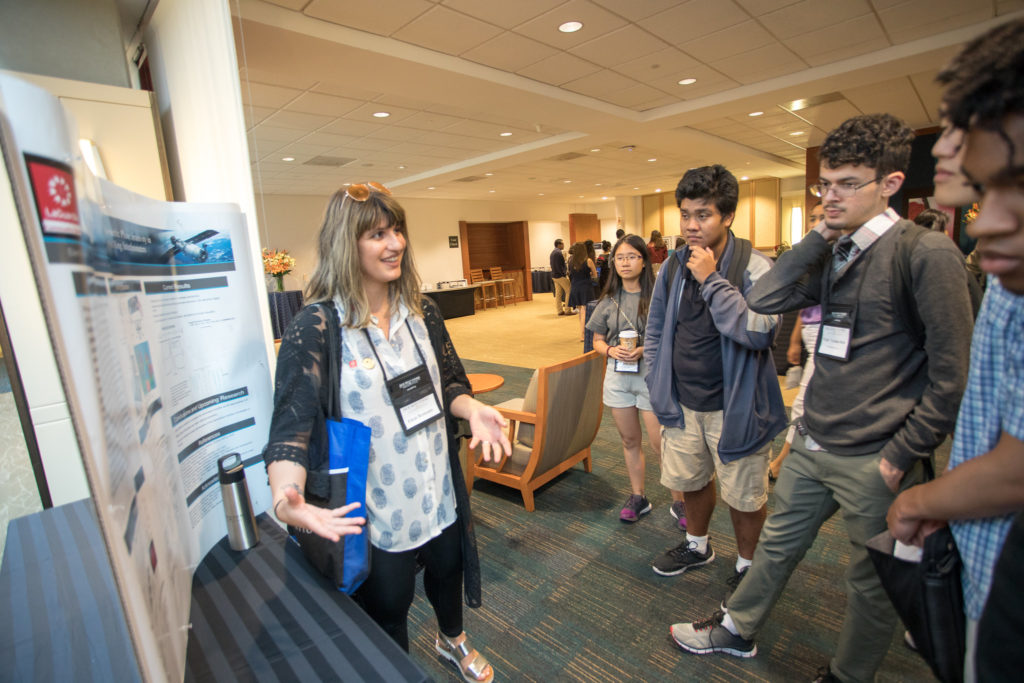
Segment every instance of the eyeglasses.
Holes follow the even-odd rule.
[[[616,255],[613,260],[617,263],[624,263],[637,261],[642,259],[642,256],[635,254],[625,254],[621,255]]]
[[[392,195],[391,191],[386,187],[379,183],[371,181],[366,183],[352,184],[345,188],[345,193],[347,197],[358,202],[365,202],[369,197],[371,192],[375,191],[388,196]]]
[[[858,190],[872,183],[881,181],[885,176],[879,176],[859,184],[847,182],[833,184],[827,181],[824,181],[808,186],[808,189],[813,196],[820,198],[824,198],[830,190],[840,199],[851,197]]]

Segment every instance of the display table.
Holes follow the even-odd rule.
[[[297,289],[280,292],[268,292],[268,301],[274,339],[280,339],[293,318],[303,306],[303,293]]]
[[[474,290],[480,287],[478,283],[463,286],[450,288],[422,290],[423,292],[437,303],[444,319],[466,316],[475,314]]]
[[[185,681],[265,681],[430,681],[426,673],[347,596],[335,590],[311,568],[283,530],[264,514],[258,517],[261,543],[243,554],[231,551],[226,537],[204,557],[194,575]],[[9,525],[0,577],[0,656],[3,681],[142,681],[91,500],[87,499],[13,520]]]

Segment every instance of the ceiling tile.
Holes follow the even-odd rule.
[[[295,128],[308,131],[317,129],[324,125],[333,121],[336,117],[289,111],[279,111],[266,119],[266,123],[275,126],[285,128]]]
[[[859,109],[846,99],[828,102],[803,109],[796,112],[799,117],[809,122],[817,128],[827,132],[835,128],[847,119],[861,114],[868,113]]]
[[[482,2],[478,0],[443,0],[442,4],[453,9],[486,22],[500,26],[507,29],[514,27],[552,9],[566,0],[516,0],[512,2]]]
[[[261,69],[250,66],[239,67],[239,76],[243,92],[250,82],[279,86],[293,89],[306,90],[317,84],[315,80],[304,74],[284,73],[268,69]],[[243,55],[239,54],[240,62]]]
[[[459,55],[467,50],[477,46],[502,32],[500,28],[442,6],[436,6],[392,34],[393,38],[451,55]]]
[[[563,84],[564,88],[598,99],[603,99],[606,94],[619,90],[623,90],[633,86],[633,81],[610,70],[606,69]]]
[[[935,112],[926,112],[909,78],[900,77],[863,87],[843,89],[843,94],[852,104],[865,113],[873,113],[886,112],[898,117],[916,128],[931,121]]]
[[[315,92],[341,97],[357,99],[365,101],[372,101],[381,96],[381,92],[377,91],[355,87],[349,84],[339,84],[328,81],[319,81],[309,89]]]
[[[287,110],[292,111],[336,117],[342,116],[358,108],[362,104],[361,100],[338,97],[311,92],[304,92],[287,105]]]
[[[396,126],[382,126],[377,130],[361,139],[383,140],[395,142],[401,142],[413,140],[420,140],[424,134],[424,130],[394,125]]]
[[[289,9],[297,11],[301,10],[310,0],[265,0],[269,3]]]
[[[243,112],[247,129],[251,128],[262,121],[275,112],[275,109],[263,107],[259,107],[250,105],[243,105]]]
[[[434,7],[434,3],[426,0],[378,0],[359,2],[339,2],[335,0],[312,0],[303,12],[307,16],[379,35],[388,36],[406,24]]]
[[[752,16],[757,17],[777,10],[800,1],[801,0],[736,0],[740,6]]]
[[[755,21],[749,20],[722,30],[689,40],[685,46],[686,52],[704,63],[712,64],[721,59],[741,54],[774,43],[775,39]]]
[[[625,20],[586,0],[571,0],[517,27],[516,32],[562,50],[567,49],[627,25]],[[574,33],[563,33],[558,30],[558,26],[567,21],[578,21],[583,23],[583,28]]]
[[[636,0],[592,0],[604,8],[629,20],[635,22],[667,9],[677,4],[679,0],[644,0],[640,2]]]
[[[251,134],[258,142],[292,142],[297,140],[305,134],[304,131],[297,129],[274,127],[264,123],[260,123],[252,129]]]
[[[276,109],[281,108],[302,93],[298,90],[255,82],[242,85],[241,92],[243,103]]]
[[[897,44],[902,43],[985,20],[993,17],[993,8],[990,3],[966,3],[961,0],[911,0],[878,12],[882,25]]]
[[[341,135],[331,133],[317,132],[313,132],[302,138],[303,143],[316,144],[326,146],[335,147],[353,142],[357,138],[353,136]]]
[[[347,119],[339,119],[328,125],[323,127],[319,132],[329,133],[359,137],[369,134],[377,130],[379,126],[375,124]]]
[[[633,25],[628,25],[570,49],[572,54],[609,68],[619,65],[658,51],[668,46],[649,33]]]
[[[871,8],[865,0],[804,0],[759,17],[762,24],[777,37],[782,39],[791,38],[804,34],[830,28],[837,24],[852,18],[871,13]]]
[[[996,15],[1001,16],[1024,9],[1024,0],[997,0],[996,5]]]
[[[686,77],[686,71],[701,64],[697,61],[674,47],[666,47],[643,57],[614,66],[614,70],[624,75],[643,83],[672,79],[676,82]]]
[[[458,122],[460,118],[432,112],[428,111],[420,111],[402,120],[402,125],[406,127],[415,128],[423,130],[441,130]]]
[[[400,107],[373,102],[369,102],[362,105],[344,115],[344,118],[355,121],[362,121],[383,126],[393,125],[403,121],[416,113],[416,111]],[[381,118],[375,117],[374,114],[379,112],[388,112],[390,116]]]
[[[806,68],[806,64],[790,51],[777,42],[739,55],[717,61],[715,66],[726,75],[741,83],[751,83],[794,72]]]
[[[556,53],[555,49],[539,42],[512,32],[506,32],[472,49],[462,53],[461,57],[504,71],[515,72],[529,65],[537,62]]]
[[[926,112],[931,118],[931,122],[937,125],[939,119],[938,114],[944,90],[944,87],[937,83],[935,79],[938,71],[932,70],[927,72],[911,75],[910,78],[915,90],[922,101],[924,107]]]
[[[749,18],[747,14],[737,6],[733,0],[689,0],[657,14],[637,22],[642,26],[672,45],[676,45],[687,52],[686,44],[689,40],[741,23]]]
[[[582,77],[600,70],[599,66],[564,52],[560,52],[517,71],[520,75],[554,85],[559,85]]]

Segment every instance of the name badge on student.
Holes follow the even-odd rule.
[[[854,317],[853,306],[834,305],[828,311],[823,313],[818,341],[817,354],[838,360],[849,361]]]
[[[410,435],[441,416],[442,410],[433,386],[427,366],[424,364],[386,381],[387,390],[405,434]]]
[[[639,361],[626,361],[615,359],[614,372],[633,373],[638,373],[640,370],[640,365]]]

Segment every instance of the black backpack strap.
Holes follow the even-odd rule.
[[[892,263],[891,286],[891,295],[896,315],[904,324],[908,333],[918,348],[923,348],[925,337],[924,325],[918,313],[916,303],[914,299],[911,262],[913,250],[927,229],[912,223],[904,223],[898,236]]]
[[[733,256],[726,273],[726,278],[731,284],[742,292],[743,288],[743,275],[748,266],[752,250],[752,244],[748,239],[733,237],[735,243]]]
[[[326,302],[322,304],[325,314],[327,326],[327,374],[324,381],[328,381],[328,396],[326,416],[329,419],[341,419],[339,358],[341,351],[341,336],[336,305],[332,302]]]
[[[672,280],[675,276],[680,266],[679,260],[676,256],[677,252],[673,252],[672,256],[669,258],[666,271],[664,275],[667,279],[667,286],[669,291],[671,290]]]

